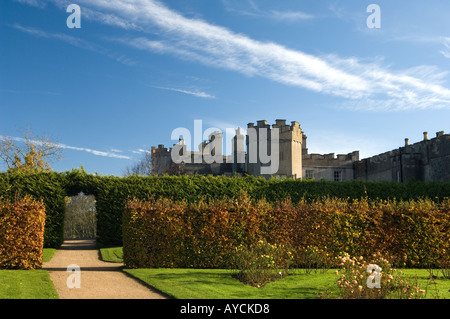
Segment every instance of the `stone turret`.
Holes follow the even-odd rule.
[[[285,119],[277,119],[272,126],[268,125],[266,120],[258,120],[256,126],[253,122],[248,124],[247,141],[247,155],[246,164],[248,173],[255,176],[262,176],[262,168],[272,165],[277,165],[276,173],[270,174],[271,175],[297,178],[298,179],[302,178],[302,140],[303,142],[302,132],[299,123],[295,121],[291,122],[291,125],[287,125]],[[278,135],[277,143],[274,143],[276,131]],[[270,156],[270,164],[265,160],[267,156]],[[272,154],[272,151],[276,152],[276,148],[279,154]]]

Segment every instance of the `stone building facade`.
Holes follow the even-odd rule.
[[[428,133],[424,131],[424,137],[422,141],[412,144],[409,143],[409,139],[405,139],[405,146],[368,158],[355,162],[354,172],[356,180],[373,181],[388,181],[405,182],[413,180],[420,181],[450,181],[450,136],[442,131],[436,133],[436,138],[428,139]]]
[[[435,138],[430,139],[425,131],[423,141],[410,145],[407,138],[403,147],[368,158],[359,160],[359,150],[346,154],[308,154],[307,137],[302,130],[298,122],[294,121],[287,125],[285,120],[278,119],[271,126],[264,119],[247,125],[247,134],[243,134],[242,129],[238,128],[232,140],[232,154],[227,156],[221,153],[215,154],[217,147],[222,146],[223,136],[220,132],[215,132],[210,135],[209,140],[203,142],[198,146],[199,150],[187,152],[183,139],[172,148],[168,149],[161,145],[151,148],[152,175],[190,175],[194,174],[209,175],[227,175],[231,176],[235,174],[261,176],[268,178],[272,176],[299,179],[307,179],[339,181],[361,180],[368,181],[388,181],[405,182],[410,180],[427,181],[450,181],[450,135],[443,132],[437,132]],[[177,164],[172,161],[171,154],[174,148],[185,155],[185,161]],[[275,162],[273,156],[277,156],[277,170],[267,175],[267,168]],[[204,154],[211,154],[215,160],[205,160]],[[277,145],[270,139],[277,134]]]
[[[253,123],[248,123],[246,143],[247,149],[246,166],[248,174],[256,176],[263,176],[267,178],[271,175],[300,179],[302,178],[302,133],[299,123],[294,121],[289,125],[286,124],[286,120],[278,120],[270,127],[265,120],[257,121],[257,126]],[[277,165],[277,170],[275,174],[264,174],[261,170],[264,166]],[[278,143],[273,143],[271,139],[274,133],[274,129],[278,129]],[[269,163],[262,163],[262,157],[266,154],[272,158]],[[252,140],[251,133],[252,129],[256,133],[254,137],[254,147],[252,150]],[[278,149],[278,155],[273,154],[275,145]],[[273,156],[278,156],[277,163],[274,164]],[[267,132],[266,139],[262,133],[263,128]],[[266,144],[261,150],[262,143]]]

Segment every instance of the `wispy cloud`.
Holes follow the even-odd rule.
[[[141,149],[138,149],[130,151],[135,154],[145,154],[143,153],[151,154],[151,152],[147,150]]]
[[[274,19],[282,21],[290,21],[305,20],[314,19],[313,15],[308,14],[300,11],[283,11],[271,10],[265,15],[271,17]]]
[[[344,98],[346,106],[363,110],[401,110],[450,107],[450,91],[443,83],[443,77],[448,74],[440,71],[438,76],[424,76],[413,69],[405,70],[394,70],[380,62],[368,62],[356,57],[342,57],[335,55],[312,55],[298,50],[294,50],[273,42],[261,42],[244,35],[199,19],[188,18],[169,8],[156,0],[78,0],[79,4],[92,10],[91,19],[121,28],[138,31],[139,35],[123,37],[117,40],[129,46],[159,54],[170,54],[178,58],[201,63],[212,67],[235,71],[250,77],[261,77],[283,84],[301,88],[318,93]],[[419,66],[423,70],[427,69],[430,74],[436,71],[435,67]],[[122,25],[124,21],[131,21],[126,26]],[[103,20],[105,15],[111,18],[107,21]],[[57,3],[62,0],[52,0]],[[101,13],[96,17],[95,12]]]
[[[93,155],[107,157],[111,158],[124,159],[130,160],[132,159],[130,156],[119,154],[118,153],[111,150],[112,151],[101,151],[88,148],[71,146],[65,144],[57,143],[56,144],[57,146],[63,149],[75,150],[76,151],[81,151],[93,154]]]
[[[173,91],[186,94],[191,95],[202,98],[216,98],[216,97],[207,93],[200,91],[195,91],[183,89],[176,88],[166,87],[153,86],[154,88],[166,90]]]
[[[87,41],[83,39],[75,37],[62,33],[57,33],[47,32],[43,30],[36,28],[22,25],[18,24],[14,24],[12,27],[22,32],[27,33],[36,37],[59,40],[64,42],[70,45],[83,49],[92,51],[106,56],[120,63],[131,66],[136,65],[135,61],[122,55],[116,53],[110,52],[103,48],[98,45],[94,45]]]
[[[442,39],[442,43],[445,48],[445,50],[441,50],[440,52],[445,58],[449,58],[450,60],[450,39],[449,37],[445,37]]]
[[[16,2],[32,6],[40,8],[42,8],[46,6],[45,2],[43,2],[39,0],[15,0]]]
[[[314,18],[314,16],[301,11],[297,11],[287,10],[283,11],[275,10],[262,10],[255,2],[251,0],[246,1],[238,0],[240,1],[221,0],[227,11],[234,12],[240,15],[244,15],[248,16],[264,18],[280,21],[287,22],[293,22],[303,20],[309,20]]]
[[[70,150],[86,152],[97,156],[107,157],[111,158],[124,159],[131,160],[129,159],[133,159],[129,156],[118,154],[117,154],[119,150],[115,149],[113,149],[110,151],[103,151],[95,150],[90,148],[71,146],[66,144],[60,143],[55,143],[57,142],[53,143],[52,144],[62,149],[66,149]],[[15,141],[20,142],[26,142],[26,139],[19,137],[8,136],[7,138],[10,138]],[[35,140],[31,140],[30,142],[37,145],[41,144],[41,141]],[[0,135],[0,139],[5,137]]]
[[[50,33],[37,28],[30,27],[17,24],[12,25],[12,27],[18,30],[29,34],[38,37],[44,38],[55,39],[63,41],[71,45],[85,49],[96,51],[95,47],[90,44],[85,40],[68,35],[61,33]]]

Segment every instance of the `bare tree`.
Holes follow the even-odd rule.
[[[0,160],[6,165],[7,169],[16,169],[29,170],[33,169],[44,170],[50,170],[50,162],[62,159],[62,150],[57,143],[53,142],[51,138],[47,136],[34,136],[29,128],[28,130],[22,133],[22,137],[0,136]]]
[[[139,175],[148,176],[146,175],[151,175],[152,169],[152,164],[151,153],[148,151],[146,151],[143,157],[137,162],[130,167],[128,165],[123,171],[123,176]]]

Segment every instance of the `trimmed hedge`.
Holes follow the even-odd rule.
[[[13,199],[17,191],[30,195],[37,200],[43,200],[47,218],[45,226],[44,247],[58,248],[63,243],[63,229],[65,206],[65,196],[76,196],[81,190],[87,195],[93,194],[96,198],[97,220],[97,241],[105,245],[122,245],[122,216],[127,200],[134,198],[145,200],[151,196],[156,199],[167,198],[173,201],[183,200],[189,203],[204,202],[238,197],[241,191],[245,191],[253,200],[264,199],[269,202],[280,201],[289,198],[295,203],[303,200],[312,201],[325,196],[356,199],[366,197],[370,198],[406,200],[424,198],[429,198],[436,202],[440,202],[450,195],[450,183],[424,183],[420,182],[403,184],[382,182],[341,182],[285,180],[257,178],[250,176],[241,177],[209,176],[138,176],[122,177],[87,174],[82,168],[66,172],[44,172],[26,173],[18,171],[12,171],[8,173],[0,173],[0,196]]]
[[[0,269],[31,269],[40,268],[42,264],[42,259],[44,236],[45,214],[45,207],[43,203],[34,201],[29,195],[21,199],[16,198],[13,202],[0,200]]]
[[[28,195],[38,201],[42,201],[45,206],[46,217],[44,239],[44,247],[50,247],[57,248],[63,243],[63,228],[65,205],[65,195],[63,175],[51,172],[29,173],[19,172],[8,174],[0,174],[0,196],[6,199],[13,200],[17,194]]]
[[[291,247],[298,267],[305,261],[298,258],[306,251],[315,248],[325,256],[336,257],[344,253],[369,258],[375,253],[380,253],[401,266],[424,267],[436,267],[450,250],[450,199],[438,203],[428,200],[390,201],[365,199],[357,200],[324,198],[311,201],[302,200],[295,204],[288,200],[280,202],[253,201],[243,194],[239,198],[206,202],[188,203],[184,201],[172,201],[164,198],[145,201],[133,200],[128,202],[123,216],[123,244],[124,262],[127,267],[146,268],[171,267],[180,268],[227,268],[231,266],[229,256],[239,246],[249,246],[263,240],[269,243]]]

